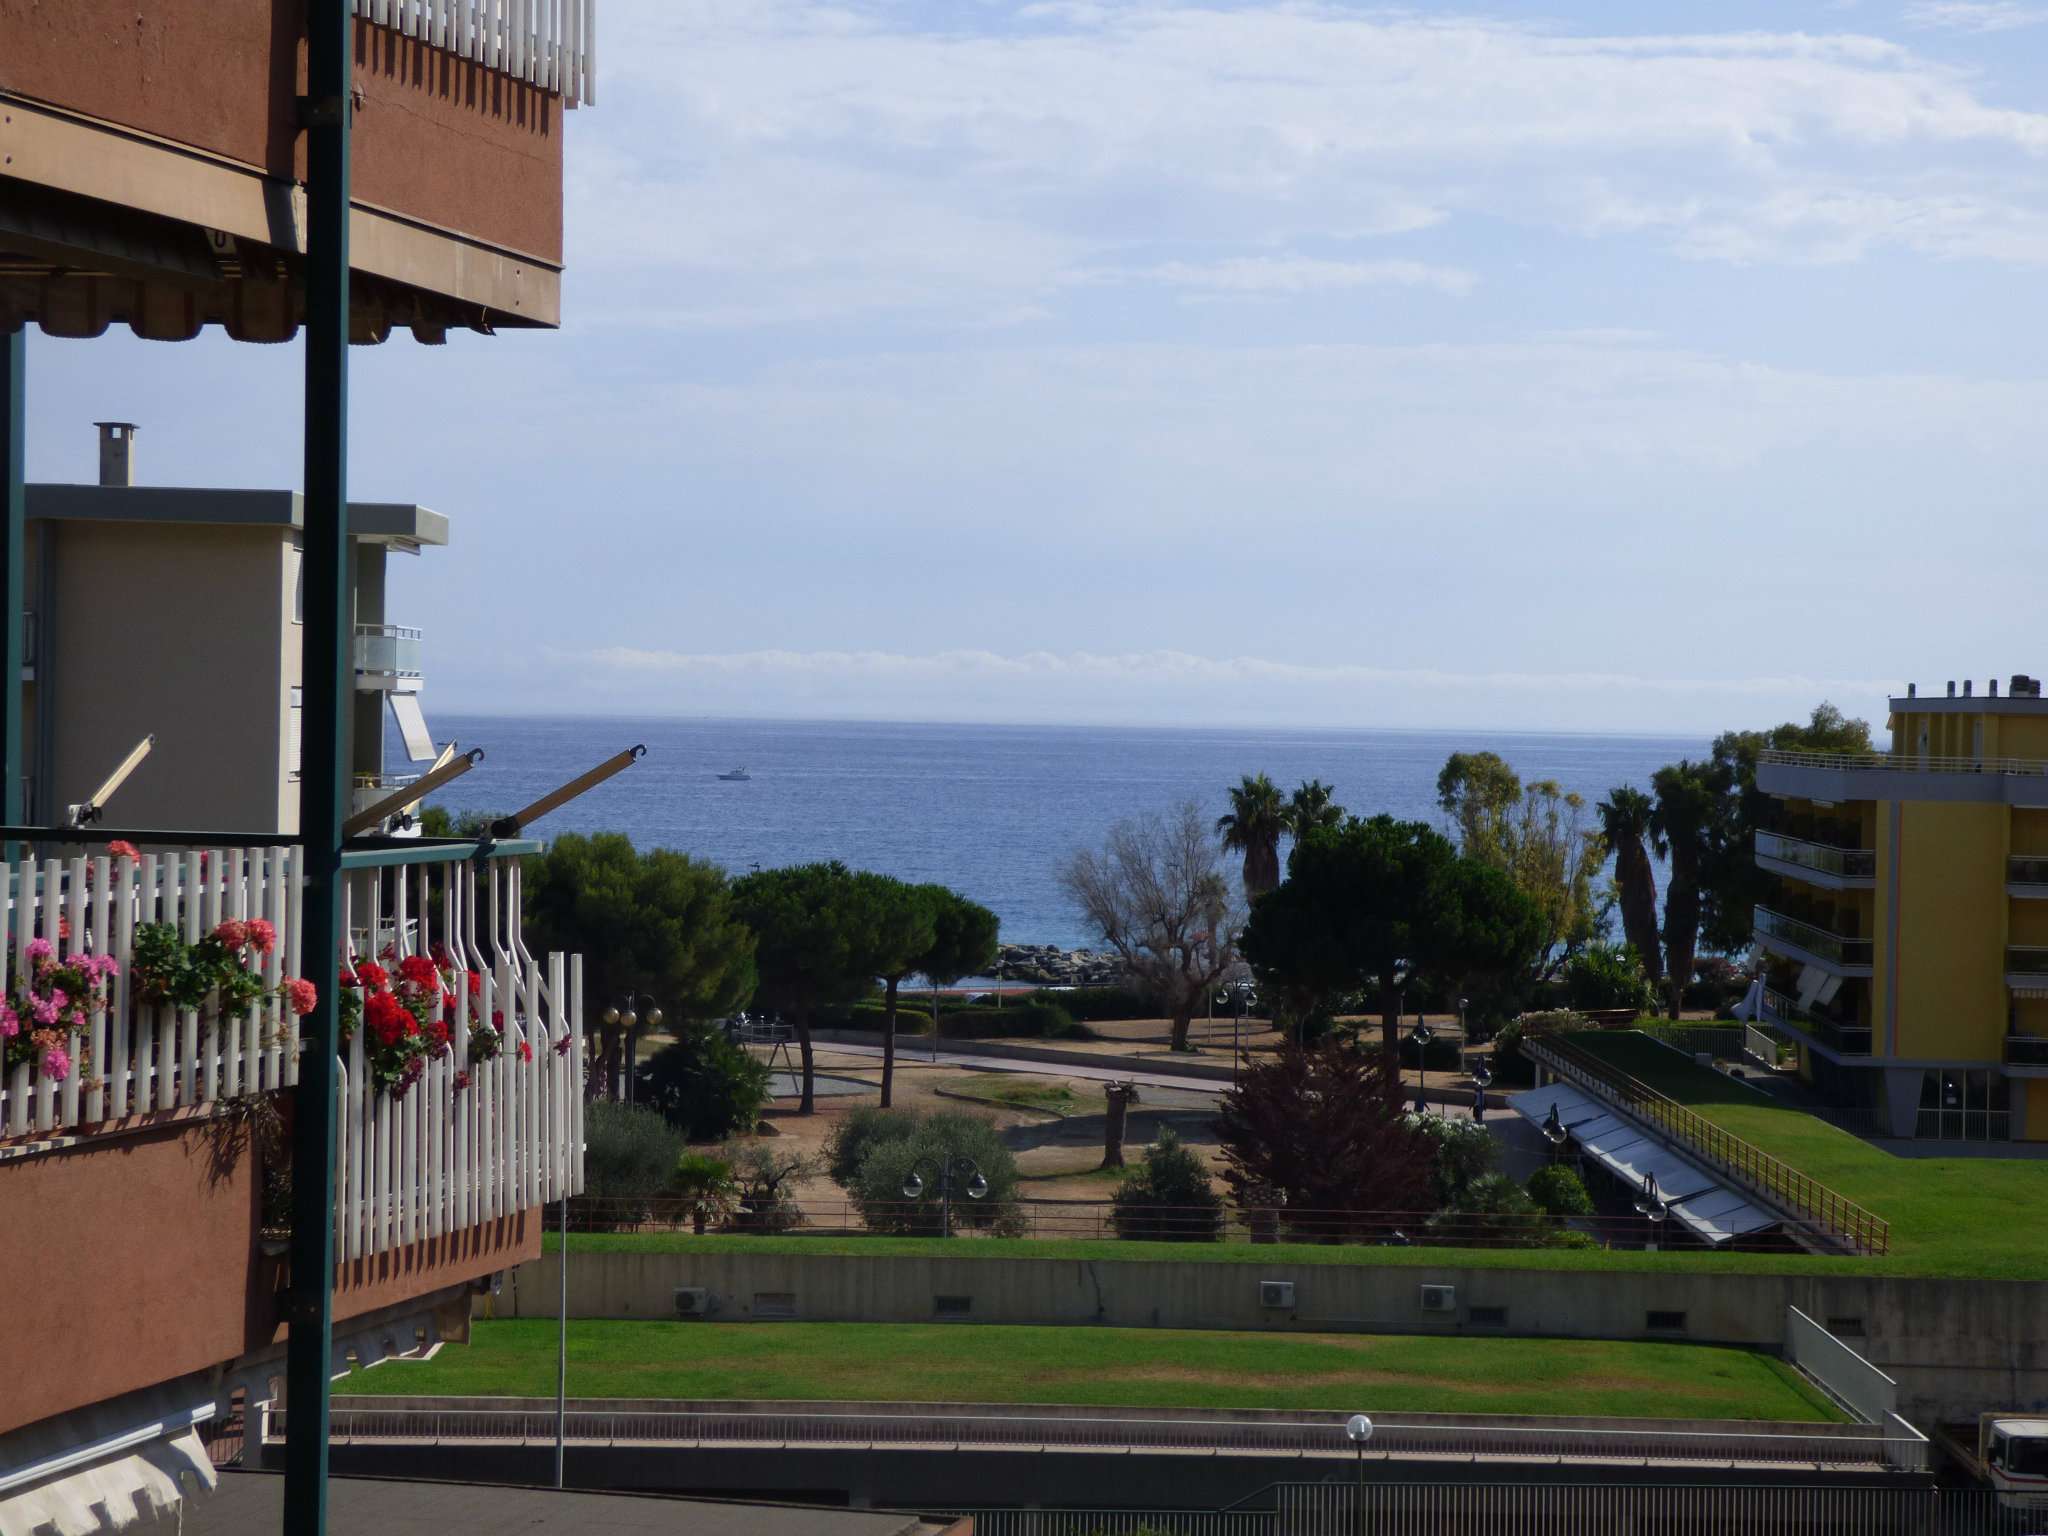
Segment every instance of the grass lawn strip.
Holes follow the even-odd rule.
[[[1679,1343],[971,1325],[816,1323],[730,1324],[627,1320],[571,1320],[568,1388],[571,1396],[741,1400],[941,1401],[1231,1409],[1316,1409],[1801,1421],[1840,1420],[1831,1405],[1780,1362],[1750,1351]],[[337,1383],[336,1392],[366,1395],[552,1396],[555,1380],[557,1325],[542,1319],[478,1322],[469,1347],[445,1349],[428,1362],[392,1362]]]
[[[1891,1257],[1876,1262],[1891,1271],[2029,1279],[2048,1277],[2048,1223],[2032,1217],[2048,1194],[2048,1162],[2023,1159],[1900,1157],[1870,1144],[1633,1031],[1572,1033],[1571,1041],[1891,1222]]]

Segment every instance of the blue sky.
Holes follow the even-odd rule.
[[[449,513],[456,544],[403,569],[397,607],[428,631],[429,706],[490,711],[1703,731],[1800,715],[1822,696],[1878,720],[1887,687],[2048,669],[2039,620],[2048,430],[2048,0],[1512,4],[1467,9],[1135,0],[602,0],[599,104],[569,118],[569,258],[563,331],[356,350],[352,490]],[[298,349],[143,342],[33,343],[31,476],[88,479],[94,417],[139,420],[142,478],[160,483],[295,484]]]

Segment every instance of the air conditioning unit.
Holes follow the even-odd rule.
[[[1420,1288],[1419,1303],[1422,1311],[1435,1313],[1455,1313],[1457,1309],[1456,1288],[1451,1285],[1423,1284]]]
[[[1260,1282],[1260,1306],[1267,1309],[1292,1309],[1295,1305],[1295,1282],[1267,1280]]]
[[[708,1315],[710,1310],[711,1294],[707,1288],[697,1287],[677,1287],[673,1293],[675,1312],[680,1317],[700,1317]]]

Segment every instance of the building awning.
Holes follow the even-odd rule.
[[[1642,1127],[1611,1112],[1584,1093],[1560,1085],[1522,1091],[1509,1097],[1509,1105],[1530,1123],[1541,1126],[1555,1103],[1559,1118],[1581,1150],[1627,1186],[1641,1189],[1645,1175],[1654,1175],[1671,1216],[1709,1245],[1718,1246],[1745,1234],[1765,1230],[1778,1224],[1782,1218],[1752,1201]]]
[[[218,1479],[197,1427],[214,1415],[215,1401],[206,1382],[188,1379],[60,1415],[0,1438],[0,1536],[89,1536],[125,1530],[176,1511],[189,1493],[213,1490]]]
[[[416,695],[391,691],[387,696],[392,713],[397,722],[410,759],[414,762],[432,762],[438,754]]]

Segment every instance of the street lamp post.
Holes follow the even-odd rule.
[[[1427,1114],[1426,1087],[1426,1049],[1435,1037],[1425,1022],[1419,1020],[1409,1035],[1417,1049],[1419,1076],[1414,1110],[1418,1115]]]
[[[1359,1504],[1358,1514],[1362,1523],[1364,1516],[1365,1486],[1365,1447],[1372,1437],[1375,1428],[1371,1420],[1366,1414],[1353,1414],[1346,1422],[1345,1429],[1347,1437],[1356,1448]]]
[[[1486,1109],[1486,1090],[1491,1086],[1493,1079],[1489,1067],[1482,1061],[1472,1069],[1471,1078],[1474,1086],[1473,1107],[1473,1119],[1475,1123],[1483,1126]]]
[[[1661,1226],[1668,1214],[1669,1204],[1659,1189],[1654,1173],[1644,1173],[1641,1193],[1636,1201],[1635,1210],[1649,1222],[1649,1238],[1646,1251],[1658,1252]]]
[[[637,1062],[637,1031],[641,1024],[658,1029],[664,1021],[664,1013],[650,995],[628,992],[619,1004],[607,1008],[601,1018],[608,1027],[625,1027],[627,1039],[623,1081],[616,1091],[616,1097],[625,1102],[632,1102],[636,1099],[635,1078]],[[635,1010],[643,1003],[647,1006],[644,1014]]]
[[[942,1236],[950,1238],[950,1206],[956,1169],[968,1173],[962,1192],[970,1199],[978,1201],[989,1193],[989,1184],[979,1167],[969,1157],[947,1154],[940,1161],[938,1170],[942,1223]],[[922,1197],[926,1183],[918,1170],[923,1164],[914,1164],[901,1187],[906,1200],[915,1201]]]
[[[1550,1148],[1553,1161],[1568,1139],[1568,1132],[1560,1117],[1556,1101],[1552,1100],[1548,1113],[1540,1128],[1541,1132]]]

